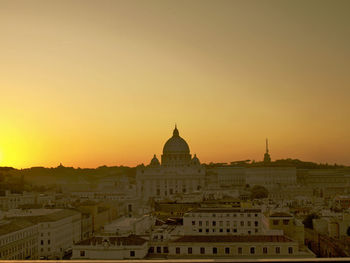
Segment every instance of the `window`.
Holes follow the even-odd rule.
[[[268,252],[268,248],[267,247],[263,247],[263,254],[267,254]]]
[[[243,250],[242,247],[238,247],[238,254],[242,254]]]
[[[50,240],[48,240],[48,244],[50,244]]]
[[[279,220],[273,220],[273,225],[278,225],[279,224]]]
[[[135,257],[135,251],[130,251],[130,257]]]
[[[293,254],[293,247],[288,247],[288,252],[289,254]]]
[[[219,224],[219,226],[223,226],[223,221],[220,221]]]
[[[206,226],[209,226],[209,221],[206,221]]]
[[[280,254],[280,247],[276,247],[275,250],[276,254]]]
[[[236,233],[237,233],[237,229],[233,229],[233,232]]]
[[[195,225],[195,221],[192,221],[192,225]]]
[[[241,226],[244,226],[244,221],[242,221],[240,222]]]
[[[200,227],[199,232],[202,232],[202,229]]]
[[[188,247],[188,254],[192,254],[192,247]]]
[[[215,247],[213,247],[213,254],[217,254],[217,248]]]
[[[248,226],[251,226],[251,222],[249,220],[247,223]]]
[[[216,221],[212,221],[212,226],[216,226]]]
[[[227,231],[228,234],[230,231],[230,229],[225,230]]]
[[[223,232],[223,229],[218,230],[221,232]]]
[[[255,226],[258,226],[258,221],[255,221]]]
[[[231,248],[227,247],[225,249],[225,254],[230,254],[230,249]]]
[[[202,226],[202,221],[199,221],[199,226]]]
[[[205,254],[205,249],[206,248],[202,247],[200,249],[200,254]]]
[[[40,243],[42,246],[44,243],[44,241],[42,239]]]
[[[180,254],[180,247],[176,247],[176,254]]]
[[[255,254],[255,247],[251,247],[250,250],[250,254]]]
[[[289,223],[289,220],[283,220],[283,224],[286,225],[290,224]]]
[[[209,229],[206,229],[206,232],[209,233]]]
[[[80,251],[80,256],[83,257],[85,256],[85,251]]]
[[[161,253],[161,247],[157,247],[156,249],[157,253]]]
[[[164,247],[163,250],[164,253],[169,253],[169,251],[168,247]]]

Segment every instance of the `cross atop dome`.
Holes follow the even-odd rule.
[[[179,136],[179,132],[177,128],[177,124],[175,122],[175,127],[173,132],[173,136]]]

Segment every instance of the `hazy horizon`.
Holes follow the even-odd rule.
[[[1,124],[0,129],[0,165],[21,168],[37,166],[55,167],[61,163],[66,166],[94,168],[103,165],[118,165],[133,166],[150,161],[154,154],[160,157],[164,143],[171,137],[174,123],[178,124],[180,134],[188,143],[192,154],[196,154],[201,162],[228,162],[248,159],[262,161],[265,148],[265,138],[269,138],[272,160],[290,158],[321,163],[350,165],[350,106],[350,48],[350,1],[98,1],[14,1],[0,0],[0,57]]]

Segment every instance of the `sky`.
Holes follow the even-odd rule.
[[[69,0],[0,0],[0,166],[12,166],[18,168],[37,166],[55,167],[61,163],[66,166],[94,168],[103,165],[129,165],[148,164],[155,153],[160,157],[165,141],[170,138],[176,122],[182,137],[188,142],[192,154],[196,153],[201,162],[228,162],[240,160],[262,160],[265,149],[265,138],[269,138],[271,159],[294,158],[309,161],[350,165],[350,1],[294,0],[236,0],[232,1],[216,0],[151,0],[145,1]]]

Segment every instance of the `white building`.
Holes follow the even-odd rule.
[[[7,190],[0,194],[0,210],[4,210],[15,209],[22,205],[33,204],[37,203],[37,195],[34,193],[24,192],[20,194],[18,193],[11,193],[11,192]]]
[[[8,213],[8,216],[12,215],[12,218],[19,218],[24,219],[38,226],[38,253],[40,257],[53,258],[62,258],[65,251],[73,246],[74,242],[77,242],[81,240],[81,213],[73,210],[65,209],[32,209],[26,211],[18,210],[13,212],[12,214]]]
[[[261,209],[251,208],[198,208],[185,214],[183,221],[185,235],[203,235],[207,236],[212,235],[259,235],[263,234],[262,223],[262,216]]]
[[[138,194],[143,200],[147,200],[151,197],[166,198],[179,194],[196,192],[205,187],[205,167],[201,165],[199,160],[195,154],[192,159],[189,147],[185,140],[179,136],[179,130],[175,127],[173,135],[165,144],[163,148],[163,153],[161,157],[161,164],[155,155],[148,166],[138,166],[136,176],[137,190]]]
[[[93,237],[89,239],[79,242],[73,246],[73,254],[72,259],[94,259],[103,260],[134,259],[142,259],[147,255],[148,251],[148,243],[146,239],[136,236],[132,235],[127,237],[121,237],[109,236]]]
[[[253,167],[251,168],[246,168],[246,183],[252,187],[255,185],[260,185],[270,189],[278,185],[285,186],[296,185],[296,167]]]
[[[5,260],[13,260],[34,259],[38,259],[38,225],[31,222],[27,220],[20,218],[14,219],[4,219],[0,220],[0,259]]]
[[[120,235],[127,236],[132,234],[135,235],[141,235],[150,234],[151,229],[155,222],[155,218],[149,215],[142,215],[144,216],[130,218],[128,217],[122,217],[115,220],[109,224],[105,225],[104,228],[103,232],[105,233],[112,234],[120,236]]]
[[[240,258],[292,258],[299,257],[303,258],[314,257],[314,254],[305,248],[304,250],[300,250],[298,243],[284,236],[255,235],[251,236],[239,236],[221,235],[215,236],[211,235],[205,236],[183,236],[174,241],[169,244],[169,258]]]

